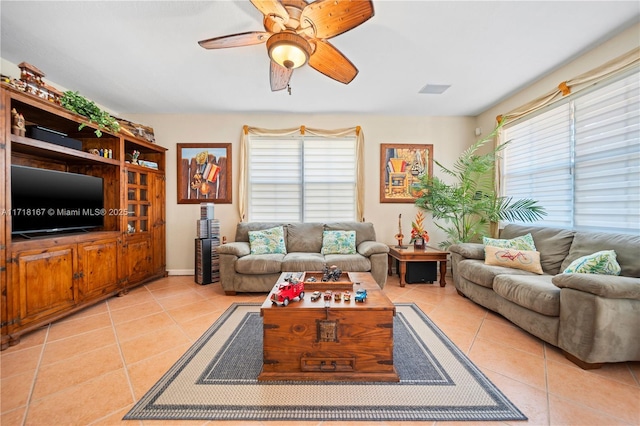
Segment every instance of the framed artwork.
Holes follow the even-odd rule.
[[[177,204],[198,204],[204,202],[210,202],[224,204],[230,204],[232,200],[232,170],[231,143],[177,143]]]
[[[414,203],[419,194],[412,187],[420,178],[427,175],[431,178],[433,171],[433,145],[429,144],[381,144],[380,161],[380,203]]]

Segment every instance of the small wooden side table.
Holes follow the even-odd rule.
[[[393,259],[397,259],[399,264],[400,287],[405,287],[406,262],[439,262],[440,270],[440,278],[439,282],[441,287],[446,287],[446,266],[449,252],[445,251],[441,251],[426,245],[424,249],[415,249],[412,244],[403,249],[390,245],[388,256],[388,275],[392,275],[392,265]]]

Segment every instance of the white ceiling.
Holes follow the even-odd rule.
[[[207,113],[228,112],[315,113],[356,113],[402,115],[476,115],[640,20],[640,1],[420,1],[374,0],[375,16],[360,26],[330,40],[360,71],[349,86],[333,81],[308,66],[295,70],[291,80],[292,96],[285,91],[271,92],[269,84],[269,60],[264,45],[206,51],[196,43],[200,40],[229,34],[263,29],[261,13],[247,0],[225,1],[1,1],[1,57],[16,64],[25,61],[41,69],[48,80],[75,91],[117,113]],[[443,95],[418,94],[427,83],[452,85]]]

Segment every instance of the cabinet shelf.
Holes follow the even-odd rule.
[[[45,156],[52,159],[76,164],[99,163],[115,165],[120,165],[120,161],[116,159],[111,159],[102,157],[86,152],[66,147],[43,141],[15,135],[11,134],[12,151],[18,153],[27,154],[40,157]]]
[[[11,215],[0,216],[0,351],[18,343],[21,335],[111,296],[125,294],[130,288],[166,275],[165,196],[165,148],[125,133],[102,131],[102,137],[95,136],[96,125],[52,102],[0,83],[0,211],[11,211],[12,203],[11,191],[12,165],[54,170],[98,177],[103,181],[103,226],[86,232],[53,233],[27,237],[13,234]],[[30,137],[13,134],[11,110],[15,109],[24,116],[26,125],[34,125],[64,134],[80,142],[77,149],[38,139],[34,132]],[[127,163],[127,156],[139,150],[139,159],[154,162],[158,165],[158,169]],[[112,158],[107,158],[90,153],[103,149],[111,150]]]

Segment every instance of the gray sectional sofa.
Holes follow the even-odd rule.
[[[315,271],[322,271],[325,265],[335,265],[344,271],[355,272],[370,272],[382,289],[386,282],[388,264],[387,260],[388,246],[377,241],[373,224],[364,222],[310,223],[288,223],[241,222],[237,225],[235,241],[218,247],[221,286],[227,295],[233,295],[237,292],[267,292],[271,290],[282,272]],[[287,254],[250,254],[249,231],[264,230],[278,226],[283,226]],[[324,230],[333,230],[356,231],[356,254],[321,254]]]
[[[540,262],[544,273],[540,275],[517,269],[486,265],[483,244],[464,243],[451,246],[453,281],[458,292],[477,303],[500,314],[526,331],[561,349],[568,358],[583,368],[596,368],[607,362],[640,361],[640,236],[623,234],[578,232],[552,228],[508,225],[500,232],[500,238],[510,239],[530,233],[540,254]],[[621,270],[620,276],[579,273],[569,274],[562,273],[573,260],[602,250],[615,250]]]

